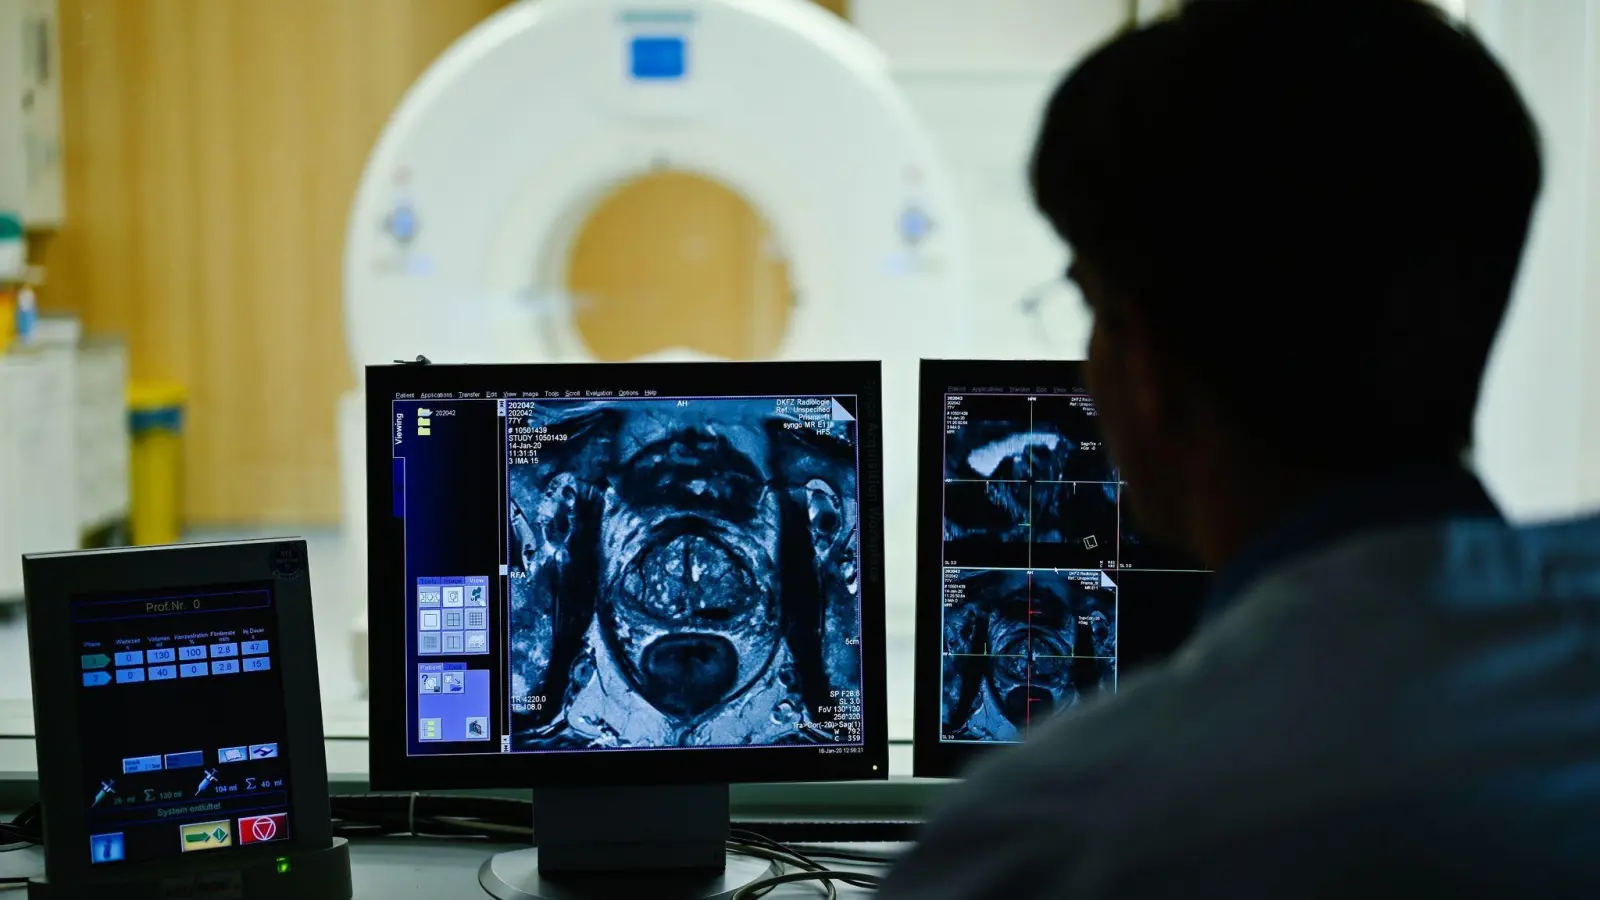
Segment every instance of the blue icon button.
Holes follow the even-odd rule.
[[[204,766],[205,758],[203,751],[196,750],[177,753],[173,753],[165,755],[165,768],[169,770]]]
[[[144,655],[143,651],[132,651],[128,652],[120,652],[115,654],[115,664],[118,666],[133,666],[142,665],[144,661]]]
[[[114,833],[94,835],[90,836],[91,852],[91,862],[97,864],[124,861],[124,846],[123,833]]]
[[[259,759],[278,758],[278,743],[266,743],[268,744],[251,745],[249,751],[251,759]]]
[[[84,686],[89,687],[102,686],[110,683],[111,679],[110,673],[105,671],[91,671],[83,673],[83,682]]]
[[[148,670],[148,677],[150,681],[159,680],[169,680],[178,678],[178,670],[176,666],[172,665],[163,665],[161,666],[151,666]]]
[[[248,657],[243,660],[244,671],[253,672],[268,671],[271,667],[270,657],[261,656],[263,657]]]
[[[177,652],[175,648],[165,648],[163,649],[152,649],[146,652],[148,662],[153,664],[166,663],[172,663],[176,662],[176,654]]]
[[[269,652],[268,646],[269,642],[265,640],[247,641],[243,643],[243,655],[252,655],[265,654]]]
[[[234,747],[228,747],[219,749],[218,756],[220,763],[234,763],[247,761],[248,757],[248,748],[245,746],[238,746]]]
[[[116,680],[118,684],[129,683],[136,683],[145,681],[145,670],[142,668],[135,668],[131,669],[120,669],[116,671]]]
[[[163,770],[162,758],[160,755],[131,758],[125,758],[123,762],[123,774],[135,774]]]

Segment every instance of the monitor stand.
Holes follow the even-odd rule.
[[[533,848],[502,852],[486,859],[479,871],[479,884],[497,900],[606,900],[645,897],[676,900],[728,898],[741,887],[782,870],[778,863],[726,851],[730,825],[728,784],[640,788],[541,788],[533,791]]]

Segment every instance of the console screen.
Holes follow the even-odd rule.
[[[394,515],[403,522],[407,655],[403,677],[407,685],[409,755],[606,751],[728,747],[815,747],[821,752],[852,752],[862,745],[860,440],[854,394],[741,395],[733,384],[720,396],[682,396],[646,383],[625,391],[549,384],[394,399],[392,403]]]
[[[84,779],[81,792],[90,831],[88,854],[92,864],[136,862],[194,852],[232,852],[234,848],[287,840],[290,834],[286,719],[273,590],[269,582],[179,591],[77,598],[71,608],[74,652],[80,656]]]
[[[1081,385],[1076,363],[924,363],[925,413],[938,417],[937,446],[921,448],[924,477],[939,478],[942,522],[935,547],[923,558],[937,560],[941,597],[924,599],[941,604],[940,742],[983,743],[1020,741],[1032,725],[1100,691],[1114,691],[1123,668],[1169,654],[1194,626],[1209,574],[1143,539],[1124,509],[1124,485],[1099,436],[1095,404]],[[960,380],[939,370],[942,364],[962,367]]]

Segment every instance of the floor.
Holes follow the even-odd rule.
[[[325,728],[328,738],[366,737],[367,705],[359,690],[351,628],[352,619],[364,608],[364,585],[354,584],[346,543],[337,531],[301,534],[307,541],[316,617],[318,668],[322,685]],[[0,623],[0,733],[31,737],[31,694],[25,619],[15,613]],[[911,740],[912,643],[909,616],[898,616],[889,623],[888,655],[889,727],[891,740]],[[292,529],[263,533],[209,533],[192,535],[195,540],[213,540],[292,535]]]

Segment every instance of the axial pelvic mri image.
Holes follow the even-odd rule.
[[[941,737],[946,740],[990,742],[1022,740],[1028,728],[1102,690],[1114,690],[1116,679],[1117,594],[1111,578],[1100,571],[978,571],[949,569],[946,573],[942,636],[943,646]]]
[[[860,723],[822,712],[839,708],[832,692],[860,692],[861,684],[856,423],[842,398],[800,408],[754,399],[598,401],[541,404],[523,424],[549,436],[535,460],[509,466],[513,749],[519,751],[622,748],[857,743]]]

